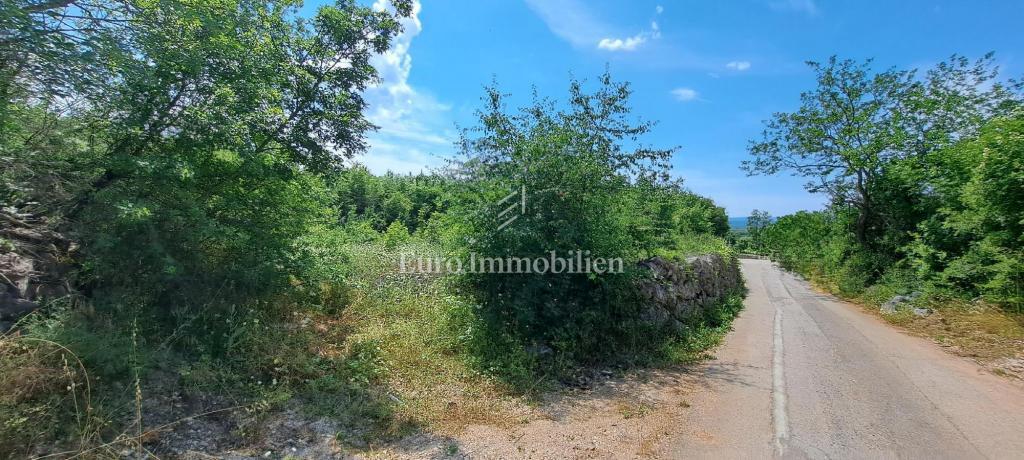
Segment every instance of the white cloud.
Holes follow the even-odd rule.
[[[567,41],[575,46],[588,46],[597,41],[605,30],[610,29],[590,13],[586,6],[576,0],[526,0],[527,6],[538,15],[555,35]]]
[[[363,95],[368,104],[367,118],[379,127],[378,131],[368,135],[369,150],[366,156],[356,159],[376,172],[383,172],[378,167],[394,167],[402,172],[417,171],[433,164],[427,151],[443,155],[451,154],[455,137],[448,115],[450,108],[430,95],[411,86],[408,80],[412,69],[412,58],[410,51],[412,41],[422,30],[422,24],[418,17],[421,7],[419,0],[414,1],[412,16],[401,19],[404,31],[394,39],[390,50],[371,58],[371,64],[377,69],[380,81],[366,90]],[[374,9],[381,10],[389,7],[387,0],[378,0],[373,5]]]
[[[653,20],[650,25],[650,29],[641,32],[631,37],[623,38],[602,38],[597,45],[598,49],[610,51],[632,51],[648,41],[648,39],[658,39],[661,35],[659,25]]]
[[[729,69],[739,71],[745,71],[751,68],[751,64],[749,61],[732,61],[726,64],[726,66]]]
[[[819,11],[814,0],[777,0],[779,1],[774,1],[769,4],[773,9],[780,10],[787,10],[801,12],[812,16],[817,15]]]
[[[656,8],[656,14],[661,14],[664,10],[663,6],[661,5],[657,5]]]
[[[379,140],[373,144],[372,154],[357,158],[355,162],[362,164],[375,174],[383,174],[389,171],[401,174],[427,172],[432,169],[443,165],[444,159],[441,155],[431,154],[404,143],[391,143]]]
[[[696,90],[689,88],[681,87],[681,88],[672,89],[671,93],[677,100],[685,102],[694,100],[698,98],[699,94]]]
[[[622,39],[614,38],[603,38],[598,43],[598,48],[610,51],[632,51],[648,40],[644,34],[639,34],[635,36]]]
[[[660,38],[660,29],[657,23],[652,21],[648,30],[644,30],[632,36],[620,38],[609,35],[614,29],[593,15],[585,5],[577,0],[526,0],[527,5],[540,17],[555,35],[578,47],[587,47],[596,45],[598,49],[609,51],[633,51],[651,39]],[[659,14],[664,9],[659,6],[656,10]]]

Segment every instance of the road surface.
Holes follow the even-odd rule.
[[[1024,458],[1024,386],[983,372],[976,364],[946,353],[929,341],[904,334],[858,308],[810,290],[806,283],[763,260],[742,260],[742,268],[749,291],[744,310],[714,360],[701,367],[709,387],[697,396],[684,426],[685,436],[662,453],[673,458],[939,458],[962,459],[985,458]]]

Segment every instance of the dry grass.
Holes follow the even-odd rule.
[[[239,362],[196,360],[150,376],[158,384],[139,378],[135,340],[114,348],[99,334],[99,351],[130,365],[116,373],[126,381],[92,378],[98,389],[127,386],[118,402],[121,412],[108,414],[106,423],[96,416],[77,426],[73,420],[89,410],[86,370],[71,352],[54,343],[28,343],[5,338],[0,343],[0,386],[18,390],[0,395],[1,432],[0,456],[29,456],[32,445],[58,457],[81,456],[87,458],[119,455],[125,449],[143,453],[147,446],[162,456],[173,455],[199,437],[221,441],[200,444],[195,448],[212,453],[225,451],[234,438],[258,454],[293,437],[288,431],[263,427],[282,426],[297,433],[316,424],[321,416],[333,420],[309,447],[329,445],[341,452],[370,454],[406,439],[426,436],[447,446],[469,428],[509,432],[551,421],[542,398],[560,396],[551,392],[545,376],[527,378],[528,393],[496,374],[493,367],[507,363],[517,369],[526,367],[526,352],[482,334],[474,302],[443,278],[417,278],[394,272],[395,262],[380,246],[345,248],[358,263],[339,286],[319,286],[323,298],[345,300],[319,302],[341,308],[280,302],[280,310],[231,322],[245,340],[235,353]],[[631,434],[629,444],[646,453],[665,429],[651,429],[652,417],[686,408],[685,402],[627,397],[602,403],[600,428],[618,433],[623,419],[640,431]],[[673,355],[680,361],[692,361],[716,343],[728,328],[723,326],[689,338]],[[498,364],[482,361],[479,350],[498,352],[509,360]],[[231,401],[204,396],[232,393]],[[576,431],[569,425],[567,431],[583,437],[591,430]],[[57,439],[72,439],[75,445],[58,445]],[[31,446],[16,452],[5,449],[16,445]],[[180,423],[205,417],[208,423]],[[97,352],[80,344],[74,349]]]
[[[1010,313],[990,305],[973,305],[960,302],[951,302],[930,306],[935,312],[927,317],[919,317],[908,311],[902,311],[892,315],[880,315],[889,322],[916,334],[932,339],[954,354],[971,358],[998,374],[1024,379],[1020,369],[1015,369],[1015,361],[1024,359],[1024,315]],[[870,308],[877,313],[877,308]]]
[[[69,435],[77,440],[80,447],[90,444],[97,439],[102,424],[93,410],[89,375],[76,354],[62,345],[50,341],[14,335],[0,336],[0,402],[0,457],[31,456],[37,447]]]
[[[436,280],[416,282],[390,280],[377,285],[388,288],[360,292],[341,316],[340,324],[334,326],[351,332],[345,337],[345,341],[372,341],[381,344],[382,357],[387,368],[385,382],[393,402],[392,409],[395,418],[428,427],[437,434],[452,434],[471,424],[482,424],[506,426],[516,423],[531,411],[527,398],[513,395],[503,385],[476,369],[467,356],[464,343],[472,325],[465,313],[470,306],[465,304],[466,300],[449,294],[447,289]]]
[[[311,330],[306,352],[350,367],[350,374],[370,377],[364,386],[374,407],[339,407],[333,402],[312,401],[314,411],[343,419],[377,418],[375,432],[363,438],[372,445],[423,431],[442,436],[451,435],[470,425],[510,426],[534,415],[528,398],[516,394],[495,378],[481,371],[470,350],[478,327],[470,300],[440,278],[396,273],[397,250],[389,250],[376,245],[356,245],[346,249],[359,264],[348,280],[347,305],[336,313],[311,313],[300,328]],[[358,349],[372,349],[371,357],[360,357]]]
[[[417,279],[393,273],[394,262],[377,247],[366,247],[353,254],[362,263],[346,283],[344,309],[334,310],[291,306],[292,316],[283,322],[250,327],[243,355],[252,357],[241,366],[262,381],[246,383],[250,375],[233,375],[239,371],[216,362],[197,362],[160,378],[166,380],[157,390],[142,387],[135,364],[128,365],[126,379],[135,381],[116,404],[126,410],[104,420],[93,412],[88,383],[101,383],[86,375],[86,368],[72,351],[56,343],[27,337],[0,336],[0,387],[7,389],[0,393],[0,458],[31,456],[33,452],[52,453],[59,457],[116,455],[126,447],[138,452],[156,424],[160,430],[174,430],[181,417],[176,413],[165,427],[159,417],[143,426],[143,399],[157,401],[179,389],[201,401],[203,394],[234,390],[244,401],[296,396],[306,404],[313,417],[326,416],[339,420],[339,440],[355,439],[358,445],[372,445],[420,431],[446,437],[470,425],[512,426],[537,417],[529,399],[513,392],[498,380],[482,372],[469,351],[475,325],[469,301],[442,284],[442,279]],[[122,360],[135,363],[134,353],[124,353]],[[115,383],[104,376],[102,386],[108,390]],[[176,446],[156,441],[164,451]],[[258,385],[255,396],[244,392]],[[210,435],[227,435],[215,429]],[[281,405],[261,411],[273,412]],[[251,442],[259,443],[258,432]],[[225,419],[225,427],[235,422]]]
[[[619,412],[625,420],[642,417],[653,412],[656,408],[656,402],[645,400],[634,397],[629,397],[618,400],[616,404],[618,412]]]

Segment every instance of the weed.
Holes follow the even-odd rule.
[[[651,403],[643,401],[628,401],[619,403],[618,412],[626,419],[640,418],[652,412],[656,407]]]
[[[714,307],[704,310],[704,320],[689,324],[681,334],[664,344],[660,350],[659,357],[662,362],[686,364],[701,361],[711,357],[708,352],[718,346],[730,330],[732,321],[743,307],[742,296],[734,295],[725,299]]]

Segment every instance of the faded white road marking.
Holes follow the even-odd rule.
[[[774,321],[773,348],[773,375],[772,392],[773,410],[772,414],[776,449],[777,453],[781,455],[785,447],[785,442],[788,437],[788,424],[786,410],[786,402],[783,360],[782,319],[782,310],[777,307],[775,312]]]

